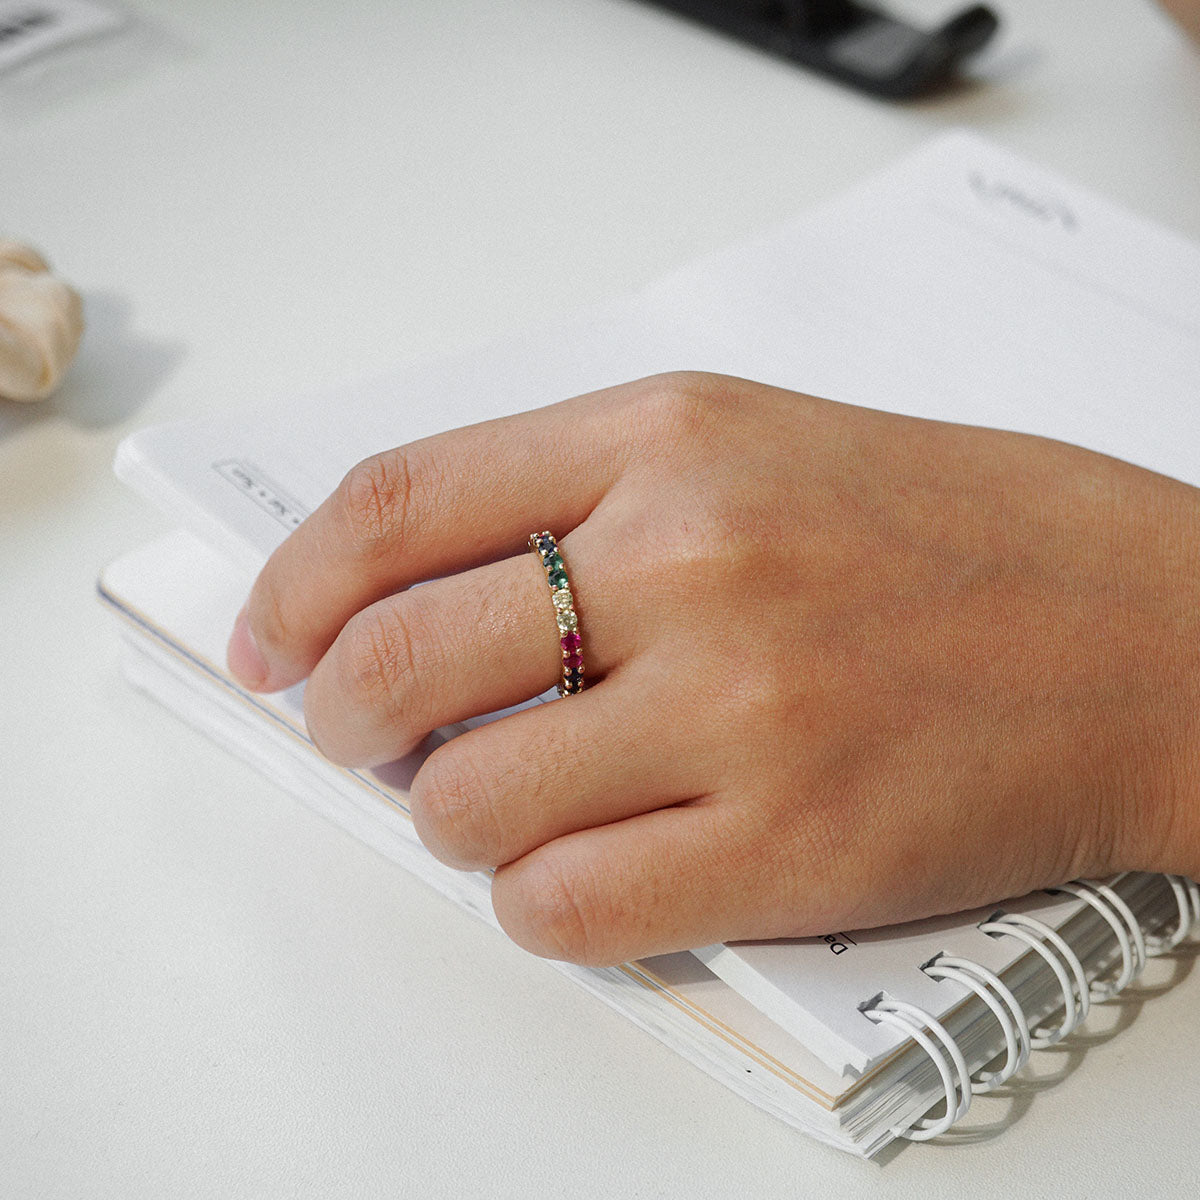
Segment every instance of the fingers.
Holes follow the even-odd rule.
[[[399,757],[434,728],[520,703],[554,685],[561,678],[563,649],[544,569],[532,553],[526,554],[431,582],[380,601],[352,617],[312,673],[305,691],[305,712],[310,734],[324,755],[345,766],[372,766]],[[587,678],[594,681],[627,653],[632,626],[607,604],[601,587],[591,601],[594,564],[586,551],[568,540],[562,543],[585,632],[583,651]]]
[[[459,868],[475,869],[507,863],[558,837],[678,802],[696,794],[700,773],[692,757],[682,752],[680,723],[662,706],[637,706],[636,699],[648,693],[642,681],[629,673],[618,673],[596,688],[558,702],[520,712],[470,731],[439,747],[421,767],[410,791],[411,814],[422,841],[441,860]]]
[[[239,680],[254,690],[271,691],[292,685],[308,675],[348,620],[375,601],[410,584],[517,552],[529,532],[548,526],[560,536],[582,522],[602,497],[618,470],[619,431],[602,399],[622,394],[621,388],[525,413],[441,434],[370,458],[352,469],[332,495],[275,551],[257,580],[229,645],[229,668]]]
[[[499,922],[515,942],[536,954],[593,966],[610,965],[659,953],[736,938],[791,935],[804,930],[803,914],[791,913],[769,868],[768,840],[739,827],[740,808],[699,802],[647,813],[562,837],[497,870],[493,880],[492,901]]]

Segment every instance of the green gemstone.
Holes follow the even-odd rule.
[[[568,578],[565,571],[561,569],[561,558],[560,561],[560,568],[551,570],[548,575],[548,579],[551,586],[556,590],[562,589],[568,587]]]
[[[557,552],[543,558],[543,563],[547,570],[562,570],[565,564],[561,556]]]

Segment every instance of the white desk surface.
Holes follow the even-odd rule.
[[[1040,1056],[1037,1072],[1063,1078],[978,1104],[980,1136],[969,1144],[911,1147],[880,1168],[813,1144],[740,1100],[558,975],[304,809],[121,682],[113,628],[91,596],[100,565],[162,526],[110,477],[116,441],[143,423],[256,406],[261,398],[354,378],[408,357],[459,348],[628,289],[695,255],[784,219],[950,124],[966,124],[1176,228],[1200,236],[1200,58],[1144,0],[1001,0],[1012,42],[1002,79],[983,89],[901,108],[867,100],[629,0],[417,0],[344,4],[177,0],[148,7],[185,51],[0,130],[0,226],[41,246],[85,294],[91,327],[62,394],[36,409],[0,404],[0,1189],[4,1197],[660,1196],[1194,1196],[1200,1160],[1192,1116],[1200,1105],[1200,977],[1093,1018],[1094,1043]]]

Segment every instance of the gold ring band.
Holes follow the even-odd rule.
[[[528,544],[530,549],[538,558],[544,569],[551,592],[562,652],[562,672],[558,687],[559,697],[581,692],[584,687],[584,674],[582,650],[582,638],[564,561],[555,539],[548,530],[529,535]]]

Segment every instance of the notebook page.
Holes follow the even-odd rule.
[[[1200,249],[976,138],[953,133],[849,193],[769,235],[684,268],[630,301],[446,362],[407,367],[344,392],[290,405],[284,416],[256,427],[209,421],[147,430],[122,444],[119,473],[223,553],[252,570],[356,460],[376,450],[466,422],[517,411],[650,372],[686,367],[730,372],[840,399],[918,415],[1026,430],[1074,441],[1200,483],[1200,447],[1193,415],[1200,388]],[[924,950],[885,939],[854,955],[877,990],[911,979]],[[828,1047],[829,1060],[857,1069],[899,1035],[854,1019]],[[721,961],[729,977],[746,967],[732,947]],[[815,1026],[828,1026],[824,1010],[810,1014]]]
[[[1200,389],[1200,245],[1151,224],[977,137],[957,132],[937,140],[895,167],[779,230],[690,266],[650,290],[642,301],[664,323],[684,323],[709,344],[702,364],[835,399],[917,416],[1038,433],[1109,453],[1190,482],[1200,482],[1200,438],[1194,412]]]
[[[449,360],[410,366],[329,394],[297,400],[253,423],[202,421],[146,429],[125,440],[118,453],[117,472],[185,526],[244,565],[255,567],[355,462],[371,453],[442,429],[519,411],[638,376],[685,367],[737,374],[845,401],[928,417],[1018,429],[1071,441],[1200,483],[1200,440],[1192,418],[1200,377],[1200,248],[970,135],[953,133],[787,227],[684,268],[632,299]]]

